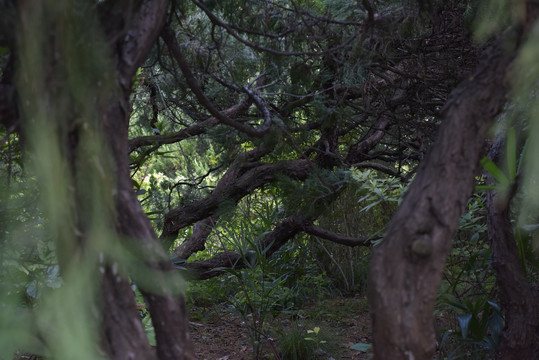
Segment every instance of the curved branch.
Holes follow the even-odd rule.
[[[208,127],[218,124],[218,121],[213,117],[204,121],[179,131],[169,134],[162,135],[142,136],[134,138],[129,141],[129,151],[130,153],[141,147],[153,145],[158,146],[175,143],[205,133]]]
[[[270,112],[264,100],[260,97],[254,92],[247,88],[247,86],[244,86],[243,89],[253,100],[258,108],[264,116],[264,122],[258,131],[264,134],[268,131],[271,125],[272,121]]]
[[[207,128],[218,124],[219,122],[215,117],[211,117],[203,121],[194,125],[173,133],[164,135],[145,136],[137,137],[129,141],[129,151],[131,152],[143,146],[156,145],[161,145],[174,143],[205,133]],[[251,99],[245,99],[238,104],[222,112],[224,114],[230,117],[234,117],[248,109],[248,108],[251,103]]]
[[[238,122],[230,118],[223,112],[219,111],[209,99],[205,95],[198,85],[197,81],[190,69],[188,64],[183,55],[181,48],[173,31],[167,23],[163,29],[161,36],[165,42],[171,53],[171,54],[177,63],[186,79],[187,83],[201,105],[205,107],[210,113],[213,116],[222,123],[230,126],[250,136],[260,138],[264,136],[270,128],[265,126],[258,130],[250,126]]]
[[[266,234],[260,242],[259,246],[264,256],[269,257],[295,236],[301,232],[305,232],[346,246],[370,246],[372,242],[380,238],[356,238],[344,236],[322,229],[312,224],[314,217],[307,218],[297,213],[290,216],[277,225],[274,230]],[[230,268],[239,269],[244,268],[246,264],[240,252],[226,251],[217,254],[210,259],[196,262],[182,264],[181,266],[190,272],[191,277],[201,280],[221,275],[225,272],[225,268]]]
[[[110,39],[118,45],[117,69],[120,75],[120,83],[125,90],[129,91],[133,77],[139,66],[143,63],[160,32],[164,23],[169,3],[169,0],[161,0],[157,1],[141,1],[139,7],[134,13],[132,8],[126,11],[124,2],[107,2],[100,4],[101,20]],[[126,28],[126,24],[130,24],[131,28]],[[114,21],[110,20],[114,17]]]
[[[386,131],[390,124],[390,118],[382,115],[375,123],[365,136],[356,144],[351,147],[347,156],[346,162],[350,164],[361,162],[365,158],[367,153],[374,148],[383,137],[386,133]]]
[[[225,268],[231,268],[238,269],[245,268],[245,263],[241,261],[242,256],[239,252],[229,251],[222,252],[215,255],[211,258],[206,260],[195,262],[182,264],[181,267],[187,270],[188,274],[187,278],[193,278],[199,280],[203,280],[224,274],[225,272]]]
[[[328,240],[338,244],[344,245],[352,247],[359,246],[371,246],[373,241],[381,239],[381,237],[352,237],[341,235],[319,227],[312,224],[308,224],[302,228],[306,233]]]
[[[181,265],[190,272],[192,277],[202,280],[223,274],[225,272],[224,268],[229,268],[240,269],[246,266],[241,254],[237,252],[228,251],[219,253],[210,259],[198,262],[188,263]],[[288,241],[301,232],[302,227],[310,221],[300,215],[294,214],[277,225],[274,230],[266,234],[260,243],[260,248],[266,257],[270,256],[283,246]]]
[[[190,238],[175,248],[172,254],[173,257],[179,259],[187,259],[194,253],[205,249],[205,242],[212,230],[213,221],[212,216],[194,223],[193,232]]]
[[[404,174],[400,173],[394,169],[379,163],[371,162],[359,162],[361,163],[354,164],[351,166],[359,169],[362,168],[371,168],[382,172],[392,176],[397,177],[404,181],[408,181],[408,177]]]
[[[165,215],[165,223],[160,238],[162,239],[173,236],[177,236],[179,229],[212,215],[218,211],[219,207],[227,203],[235,203],[254,190],[276,180],[277,176],[282,175],[297,179],[305,179],[312,168],[311,162],[305,159],[287,160],[270,164],[256,161],[267,152],[265,150],[256,149],[249,152],[241,154],[221,179],[212,193],[208,197],[179,208],[174,209]]]

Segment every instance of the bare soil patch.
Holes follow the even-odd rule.
[[[316,359],[325,360],[353,359],[351,360],[368,359],[372,357],[371,351],[363,352],[350,349],[351,345],[358,343],[371,343],[371,323],[365,297],[345,297],[327,300],[284,314],[280,314],[277,318],[267,320],[268,336],[273,339],[274,348],[278,351],[282,347],[280,343],[294,327],[305,330],[305,337],[308,337],[307,330],[319,327],[328,340],[326,346],[329,350],[319,352],[315,355]],[[220,304],[209,308],[190,308],[191,321],[190,330],[194,343],[197,359],[204,360],[251,360],[256,359],[249,335],[250,318],[243,319],[232,311],[228,306]],[[276,359],[269,345],[266,340],[262,346],[258,359]],[[281,360],[287,360],[284,356]]]

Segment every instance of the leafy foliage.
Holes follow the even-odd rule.
[[[459,331],[453,332],[449,331],[445,333],[441,342],[441,346],[444,352],[450,337],[457,337],[458,341],[456,348],[449,352],[448,359],[456,359],[462,357],[465,353],[467,358],[476,359],[483,359],[487,356],[492,356],[496,349],[503,326],[503,318],[499,307],[496,303],[487,300],[483,297],[476,297],[474,302],[469,300],[464,303],[452,302],[448,302],[447,306],[458,313]]]
[[[273,1],[209,1],[171,2],[164,31],[131,81],[118,81],[112,62],[122,58],[110,44],[116,43],[104,35],[114,30],[116,14],[107,12],[109,2],[47,2],[35,12],[44,11],[28,29],[0,24],[0,270],[0,328],[16,330],[0,341],[1,357],[9,357],[20,348],[60,358],[74,358],[81,352],[88,358],[95,356],[99,325],[92,316],[99,285],[94,278],[108,261],[140,283],[133,292],[150,345],[157,345],[156,334],[143,291],[150,281],[136,277],[147,270],[146,257],[131,257],[141,249],[124,247],[125,236],[116,230],[130,227],[114,217],[117,175],[129,170],[112,168],[105,140],[127,130],[120,153],[129,147],[129,168],[134,190],[166,252],[171,253],[199,239],[201,243],[181,261],[184,271],[190,264],[203,265],[223,254],[238,255],[237,267],[216,266],[222,277],[190,282],[186,294],[189,306],[207,307],[226,302],[246,321],[255,356],[270,342],[271,320],[333,295],[365,294],[372,246],[344,247],[303,231],[317,226],[341,237],[371,240],[381,238],[415,171],[434,140],[445,100],[478,62],[479,42],[490,38],[524,15],[524,1],[433,1],[421,9],[412,1],[351,1],[337,0]],[[503,165],[484,157],[482,166],[498,183],[484,186],[482,179],[461,220],[446,267],[436,311],[451,314],[441,342],[448,357],[493,354],[503,322],[487,240],[484,190],[503,191],[515,210],[511,215],[520,259],[530,284],[538,280],[537,236],[538,120],[537,103],[537,23],[518,55],[512,76],[515,98],[505,109],[502,131],[507,133]],[[325,343],[323,325],[308,330],[295,327],[281,335],[280,352],[285,359],[315,358]],[[131,111],[128,128],[112,129],[96,122],[115,93],[130,91],[121,102],[122,113]],[[202,236],[196,227],[206,220],[209,234]],[[16,14],[8,3],[0,5],[3,14]],[[368,344],[358,343],[352,347],[363,352]],[[68,326],[75,319],[80,333]],[[57,327],[58,334],[42,330]],[[270,236],[283,237],[265,243]],[[51,41],[48,31],[58,34]],[[66,156],[69,145],[76,149]]]

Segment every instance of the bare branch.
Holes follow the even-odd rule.
[[[347,246],[370,246],[372,241],[379,239],[378,237],[370,238],[357,238],[340,235],[320,228],[312,224],[314,217],[308,218],[297,213],[290,216],[277,225],[271,232],[267,233],[258,245],[265,257],[269,257],[295,236],[304,231],[310,234]],[[199,279],[205,279],[221,275],[225,272],[224,268],[242,269],[247,264],[243,261],[242,256],[239,252],[227,251],[216,254],[216,255],[210,259],[202,261],[182,264],[182,266],[190,272],[192,277]]]
[[[261,111],[264,116],[264,122],[262,126],[260,127],[259,131],[262,133],[266,133],[269,129],[271,125],[272,121],[270,112],[264,100],[260,97],[253,91],[252,91],[245,86],[244,85],[243,90],[249,94],[249,95],[254,101],[259,110]]]
[[[190,238],[175,248],[172,254],[175,258],[183,259],[187,259],[194,253],[205,249],[205,242],[207,238],[212,231],[213,219],[210,217],[202,220],[195,223],[193,228],[193,232]]]
[[[382,115],[375,123],[366,135],[356,144],[351,147],[346,159],[346,162],[350,164],[357,163],[363,160],[369,151],[373,149],[376,144],[381,140],[390,124],[390,118]]]
[[[229,251],[222,252],[215,255],[209,259],[201,261],[182,264],[181,266],[187,270],[189,274],[188,278],[194,278],[200,280],[208,279],[225,273],[225,268],[229,268],[240,269],[245,267],[245,263],[241,261],[242,257],[239,252]]]
[[[380,163],[372,162],[359,162],[361,163],[352,164],[352,167],[359,168],[357,169],[366,168],[370,168],[381,171],[382,172],[392,176],[397,177],[404,181],[405,181],[409,180],[407,176],[399,172],[394,169]]]
[[[198,279],[205,279],[223,274],[225,268],[229,268],[240,269],[245,267],[245,263],[242,259],[241,254],[237,252],[227,251],[215,255],[210,259],[198,262],[188,263],[182,265],[191,272],[192,276]],[[289,217],[276,226],[274,230],[266,234],[260,243],[260,248],[266,257],[269,257],[296,235],[302,231],[301,229],[306,222],[311,221],[301,215],[295,214]]]
[[[169,134],[161,135],[143,136],[137,137],[129,141],[129,152],[132,152],[141,147],[152,145],[162,146],[161,145],[176,143],[189,138],[205,133],[208,127],[218,124],[218,121],[213,117],[204,121],[179,131]]]
[[[372,242],[381,238],[382,237],[352,237],[341,235],[319,227],[312,224],[308,224],[302,228],[306,233],[328,240],[339,244],[353,247],[358,246],[368,246],[372,245]]]

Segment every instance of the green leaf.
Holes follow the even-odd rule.
[[[468,338],[467,337],[468,332],[471,320],[472,320],[472,315],[470,312],[469,314],[459,315],[458,318],[459,325],[461,329],[462,337],[464,339]]]
[[[481,159],[481,164],[486,171],[491,175],[499,182],[501,186],[505,188],[509,186],[510,182],[510,181],[500,168],[490,159],[487,157],[483,157],[482,161]]]
[[[372,344],[368,343],[361,343],[361,342],[350,346],[350,349],[359,351],[364,352],[365,352],[371,349],[372,348]]]
[[[500,187],[491,185],[479,185],[474,188],[478,191],[483,191],[481,190],[487,191],[496,190],[500,190]]]
[[[509,175],[509,179],[513,182],[516,178],[517,170],[517,161],[518,163],[517,154],[517,150],[515,130],[512,126],[508,132],[507,138],[506,151],[507,159],[507,163]]]

